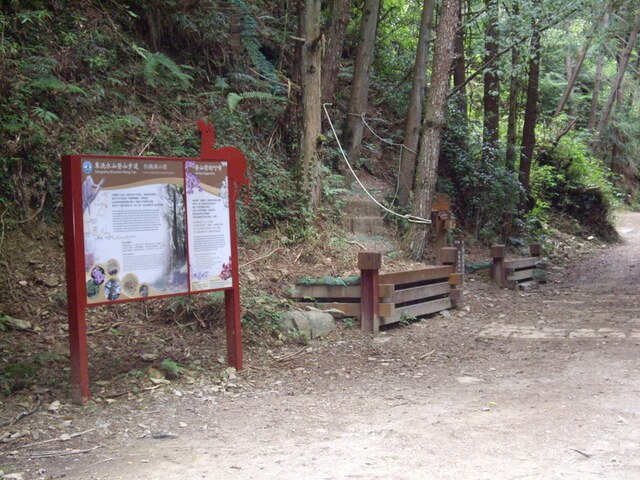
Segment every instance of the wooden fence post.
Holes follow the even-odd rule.
[[[491,245],[492,266],[491,273],[492,278],[497,285],[501,287],[505,287],[506,281],[505,274],[506,274],[504,262],[505,262],[506,248],[504,245]]]
[[[381,266],[382,256],[380,252],[358,252],[358,267],[361,271],[361,282],[360,287],[361,291],[360,306],[361,327],[362,331],[369,333],[377,333],[379,330],[379,270]]]
[[[533,257],[540,257],[542,252],[541,249],[541,244],[539,243],[532,243],[534,244],[530,244],[530,255]]]

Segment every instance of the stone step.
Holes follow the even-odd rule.
[[[356,234],[373,235],[385,235],[385,229],[382,217],[378,216],[350,216],[345,218],[346,228],[349,232]]]
[[[379,206],[374,203],[371,199],[363,197],[351,197],[346,200],[345,210],[348,214],[360,216],[378,216],[381,214],[381,210]]]

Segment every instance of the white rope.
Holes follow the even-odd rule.
[[[341,144],[326,106],[331,104],[326,103],[322,105],[333,134],[343,158],[347,165],[349,170],[361,188],[370,199],[385,211],[393,215],[413,223],[424,224],[430,224],[432,223],[430,219],[426,219],[408,214],[403,215],[390,209],[376,200],[362,183],[353,169]]]
[[[401,151],[404,149],[415,155],[418,153],[411,149],[402,143],[396,143],[381,137],[373,130],[367,122],[364,114],[357,114],[349,113],[348,115],[360,117],[364,124],[371,133],[380,141],[392,146],[396,146],[400,147]]]

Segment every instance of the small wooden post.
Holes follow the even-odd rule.
[[[453,247],[442,247],[440,257],[443,265],[449,265],[453,266],[454,272],[458,273],[458,267],[457,263],[458,259],[458,252],[457,248]]]
[[[361,271],[361,290],[360,307],[361,327],[362,331],[369,333],[377,333],[379,330],[379,270],[381,266],[382,256],[380,252],[360,252],[358,255],[358,267]]]
[[[492,278],[497,285],[504,288],[506,282],[505,273],[506,273],[505,268],[504,261],[505,263],[506,247],[503,245],[494,245],[491,247],[492,265],[491,274]]]
[[[532,243],[534,244],[530,244],[530,255],[533,257],[540,257],[542,252],[540,243]]]

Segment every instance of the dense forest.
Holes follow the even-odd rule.
[[[613,235],[607,216],[618,202],[636,205],[640,158],[640,53],[637,46],[640,17],[637,1],[595,0],[441,0],[281,0],[153,0],[68,2],[63,0],[5,0],[0,3],[0,205],[3,228],[61,221],[60,156],[69,153],[198,156],[197,118],[205,118],[217,125],[219,144],[239,146],[247,155],[252,186],[251,200],[240,208],[241,232],[254,233],[279,224],[293,240],[301,240],[318,219],[329,218],[353,184],[345,159],[357,171],[366,171],[394,185],[395,194],[383,202],[395,211],[414,258],[420,260],[426,245],[426,228],[417,219],[428,217],[435,192],[444,192],[452,199],[459,228],[481,242],[542,233],[554,215],[571,216],[603,238]]]

